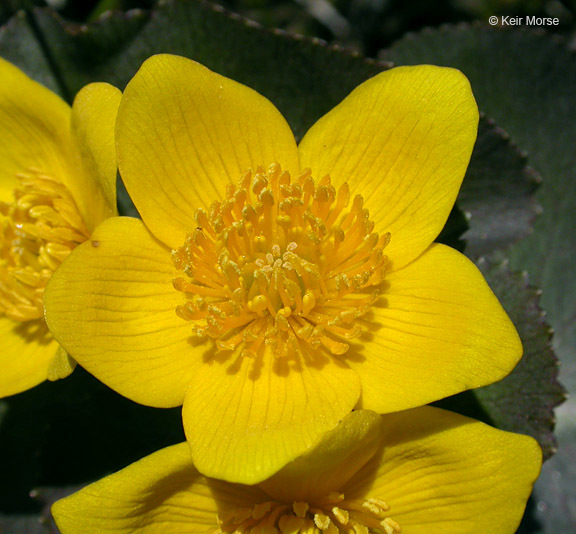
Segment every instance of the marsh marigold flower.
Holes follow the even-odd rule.
[[[183,405],[183,419],[196,467],[207,476],[251,484],[267,478],[309,447],[356,406],[382,413],[410,408],[503,378],[521,357],[521,346],[515,329],[474,265],[457,251],[432,242],[447,220],[467,166],[477,132],[478,112],[467,79],[457,70],[427,66],[396,68],[368,80],[311,128],[298,147],[284,117],[265,97],[190,60],[162,54],[148,59],[125,89],[118,113],[116,135],[119,169],[142,220],[114,217],[100,226],[89,241],[74,251],[48,286],[46,300],[47,322],[58,340],[90,372],[122,394],[138,402],[161,407]]]
[[[206,478],[196,471],[185,443],[162,450],[54,504],[52,510],[62,534],[82,534],[88,532],[127,534],[137,531],[146,534],[206,533],[217,534],[339,534],[432,534],[484,534],[488,532],[511,534],[515,532],[541,463],[540,449],[532,438],[497,430],[465,417],[435,408],[423,407],[396,414],[382,416],[363,410],[347,415],[336,429],[325,434],[317,445],[269,479],[253,487]]]
[[[72,249],[87,240],[96,226],[106,218],[116,214],[116,163],[113,132],[120,91],[106,84],[91,84],[77,95],[72,109],[55,94],[29,78],[12,64],[0,59],[0,215],[2,222],[0,242],[0,335],[2,346],[0,357],[0,398],[23,391],[49,378],[54,379],[70,374],[74,365],[49,332],[44,321],[43,294],[47,282]]]

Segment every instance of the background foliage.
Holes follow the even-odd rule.
[[[340,101],[352,88],[374,74],[395,64],[433,63],[458,67],[469,76],[483,116],[474,153],[458,202],[440,238],[475,259],[519,329],[525,348],[524,360],[508,378],[498,384],[444,400],[439,404],[509,430],[536,436],[548,458],[555,452],[553,408],[565,398],[557,379],[556,351],[564,363],[562,378],[568,389],[576,389],[574,254],[576,248],[575,221],[576,60],[573,52],[575,4],[569,1],[476,1],[406,2],[379,0],[297,0],[230,0],[225,7],[259,21],[258,25],[218,6],[195,0],[136,0],[66,1],[8,0],[0,5],[0,54],[70,101],[84,83],[104,80],[123,88],[145,58],[160,51],[193,57],[216,71],[254,87],[277,104],[299,137],[319,117]],[[159,410],[136,405],[110,391],[79,368],[68,380],[45,384],[0,403],[0,524],[9,532],[53,532],[54,526],[47,520],[38,524],[42,506],[80,485],[109,473],[163,446],[183,440],[179,410]],[[573,403],[565,403],[559,412],[560,453],[547,463],[520,533],[570,533],[576,522],[576,499],[568,481],[575,464],[576,410]],[[490,28],[485,22],[491,14],[558,16],[561,21],[552,34],[521,29]],[[121,212],[135,214],[127,196],[120,195]],[[550,323],[555,331],[552,347]]]

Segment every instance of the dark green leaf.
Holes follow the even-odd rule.
[[[466,242],[466,251],[469,256],[475,257],[508,247],[530,233],[533,221],[540,209],[533,195],[540,180],[536,172],[527,166],[526,157],[511,142],[508,135],[490,120],[482,119],[480,123],[478,137],[462,188],[458,198],[458,204],[465,212],[469,219],[469,230],[462,236]]]
[[[78,367],[70,377],[56,382],[46,382],[31,390],[6,399],[7,410],[0,431],[0,512],[32,512],[38,510],[38,503],[30,499],[29,490],[42,485],[65,485],[83,483],[97,479],[165,446],[184,441],[180,409],[158,409],[141,406],[118,395]]]
[[[42,6],[46,3],[42,0],[3,0],[0,4],[0,24],[4,24],[10,17],[20,10],[31,9],[37,6]]]
[[[6,515],[0,514],[0,532],[14,534],[53,534],[58,531],[53,530],[57,527],[51,525],[48,520],[47,520],[40,515],[24,515],[20,516],[16,515]]]
[[[23,11],[11,18],[9,22],[0,28],[0,56],[18,66],[29,76],[57,93],[62,94],[52,67],[46,56],[45,51],[39,39],[30,22],[29,16]]]
[[[516,326],[523,343],[524,355],[519,363],[509,376],[496,384],[474,390],[479,402],[490,415],[491,420],[498,428],[531,435],[538,440],[543,450],[546,459],[556,452],[556,443],[553,435],[554,421],[553,408],[565,400],[565,393],[557,378],[559,365],[551,346],[552,330],[545,321],[545,314],[539,306],[540,291],[528,285],[527,275],[520,273],[511,273],[508,262],[481,258],[478,265],[492,288],[499,296],[503,306]]]
[[[466,243],[462,237],[469,228],[469,225],[465,214],[456,204],[452,209],[443,229],[436,239],[436,241],[445,244],[462,252],[464,250]]]
[[[192,0],[163,2],[150,16],[140,11],[111,15],[90,26],[75,26],[64,23],[49,10],[35,10],[37,23],[49,42],[50,54],[55,58],[70,94],[74,94],[84,84],[94,80],[108,81],[122,89],[145,59],[154,53],[167,53],[180,54],[194,59],[214,70],[252,87],[271,99],[284,114],[298,136],[302,135],[314,121],[334,106],[358,84],[383,69],[384,65],[365,60],[320,42],[261,29],[251,22],[226,12],[219,6]]]

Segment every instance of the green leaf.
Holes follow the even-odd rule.
[[[557,379],[559,365],[552,349],[552,330],[545,321],[545,314],[538,304],[541,291],[529,286],[527,275],[523,273],[512,273],[507,260],[480,258],[478,265],[492,288],[500,297],[501,303],[516,326],[523,343],[524,351],[523,358],[509,376],[497,383],[475,390],[476,397],[490,416],[492,423],[499,428],[510,431],[528,434],[538,440],[543,450],[544,457],[548,458],[556,452],[557,446],[553,431],[555,421],[553,408],[563,402],[566,397],[565,392]]]
[[[78,367],[69,378],[53,382],[46,382],[29,391],[4,399],[7,407],[0,430],[0,512],[38,512],[38,504],[30,498],[30,490],[38,486],[78,484],[97,479],[165,446],[184,441],[180,409],[156,409],[139,405],[120,396]]]
[[[512,269],[527,269],[532,284],[536,284],[543,289],[541,304],[548,312],[548,320],[555,331],[553,345],[562,362],[561,378],[570,391],[576,389],[576,281],[574,275],[574,252],[576,248],[576,154],[574,147],[576,136],[576,56],[563,42],[546,34],[521,30],[505,31],[483,27],[459,27],[425,32],[402,39],[386,54],[386,58],[405,64],[428,62],[458,67],[469,77],[481,109],[507,131],[518,145],[528,152],[531,163],[542,177],[543,183],[536,196],[544,211],[534,225],[534,232],[509,250]],[[576,475],[576,452],[570,444],[576,435],[576,401],[572,398],[558,410],[558,435],[561,452],[546,465],[537,487],[539,519],[543,522],[545,533],[570,532],[576,520],[576,512],[570,504],[576,497],[576,488],[569,482],[570,474]]]
[[[4,23],[13,15],[20,10],[31,9],[36,6],[41,6],[46,4],[43,0],[3,0],[0,4],[0,24]]]
[[[0,532],[16,534],[53,534],[55,526],[43,517],[39,515],[6,515],[0,514]]]
[[[299,38],[277,31],[264,30],[254,23],[224,11],[220,6],[202,2],[186,0],[162,2],[150,15],[140,11],[111,14],[92,25],[79,27],[65,23],[49,10],[38,10],[34,12],[38,26],[46,37],[49,52],[59,67],[68,91],[73,94],[88,82],[97,80],[106,81],[123,88],[145,59],[154,53],[173,53],[193,58],[219,73],[251,86],[272,100],[286,117],[298,136],[302,135],[317,119],[333,107],[357,85],[384,68],[385,64],[363,59],[334,47],[328,47],[322,41]],[[0,56],[4,44],[0,40]]]
[[[82,489],[86,484],[79,485],[52,487],[41,487],[33,489],[30,493],[30,497],[38,504],[40,511],[33,514],[4,514],[0,512],[0,533],[11,534],[56,534],[60,532],[51,514],[51,506],[58,500],[68,496]]]
[[[462,237],[466,242],[466,253],[471,257],[477,257],[505,248],[525,237],[531,232],[533,222],[541,208],[534,198],[534,193],[540,181],[538,174],[531,168],[527,166],[527,158],[510,140],[508,134],[489,120],[481,118],[478,136],[471,159],[458,199],[458,205],[467,214],[469,229]]]
[[[21,11],[6,24],[0,28],[0,56],[18,66],[29,76],[58,94],[62,94],[55,72],[46,55],[38,34],[34,29],[29,17],[25,12]]]

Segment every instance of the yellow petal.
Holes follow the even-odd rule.
[[[20,323],[4,317],[0,317],[0,339],[2,339],[2,349],[0,353],[0,398],[22,392],[31,388],[46,380],[48,376],[48,370],[58,349],[58,344],[48,332],[46,327],[42,321],[34,321],[27,323]]]
[[[418,259],[404,268],[388,275],[383,297],[372,309],[373,315],[368,326],[371,332],[371,339],[365,341],[355,357],[350,357],[349,364],[360,376],[362,383],[362,407],[384,413],[419,406],[468,389],[487,385],[504,377],[512,370],[522,354],[522,346],[515,328],[478,270],[465,256],[448,247],[435,243]]]
[[[189,341],[191,328],[174,313],[182,298],[172,285],[175,272],[169,251],[154,239],[140,220],[127,218],[110,218],[98,227],[90,240],[76,248],[52,277],[46,289],[44,299],[47,324],[66,351],[86,369],[116,391],[137,402],[160,407],[176,406],[182,403],[185,391],[201,358]]]
[[[424,251],[440,232],[454,203],[468,164],[477,133],[478,110],[467,79],[457,70],[432,66],[397,67],[378,75],[359,86],[340,104],[316,123],[305,136],[299,147],[302,167],[310,167],[314,176],[319,177],[329,174],[336,186],[348,181],[352,194],[361,194],[378,232],[391,232],[392,238],[386,251],[394,268],[400,268]]]
[[[307,451],[270,478],[259,484],[266,493],[276,499],[287,502],[296,501],[310,502],[340,490],[356,472],[371,459],[382,444],[382,417],[374,412],[366,410],[359,410],[347,414],[337,427],[323,434],[318,442]]]
[[[400,525],[403,532],[414,534],[429,534],[436,531],[445,534],[483,534],[487,532],[502,534],[513,534],[518,526],[533,484],[539,473],[541,464],[541,451],[535,440],[529,437],[497,430],[477,421],[436,408],[424,407],[405,412],[384,416],[383,454],[370,462],[342,489],[347,498],[376,498],[384,500],[390,507],[388,515]]]
[[[16,175],[33,167],[58,179],[67,173],[68,162],[73,153],[73,146],[70,135],[70,107],[55,94],[32,80],[16,67],[0,58],[0,136],[2,140],[0,144],[0,201],[13,201],[12,191],[17,184]]]
[[[52,513],[62,534],[79,534],[113,532],[119,534],[131,534],[135,532],[146,534],[194,533],[203,534],[218,527],[217,516],[223,507],[240,508],[253,505],[264,497],[257,488],[241,487],[207,479],[197,472],[191,461],[189,448],[185,442],[161,450],[91,485],[68,497],[58,501],[52,507]]]
[[[207,476],[247,484],[255,484],[270,476],[318,441],[322,434],[336,425],[357,404],[360,388],[357,376],[347,367],[326,356],[311,354],[308,360],[295,362],[275,357],[269,349],[255,358],[224,354],[215,357],[205,354],[205,364],[198,372],[186,396],[183,409],[184,426],[197,468]]]
[[[73,372],[77,364],[77,362],[68,355],[64,349],[60,346],[50,364],[48,371],[48,379],[51,381],[59,380],[67,377]]]
[[[63,181],[74,196],[86,223],[88,230],[92,230],[106,218],[116,215],[116,193],[117,163],[115,149],[114,133],[116,116],[122,93],[116,88],[106,83],[94,83],[86,86],[77,94],[73,104],[71,126],[80,159],[79,163],[84,172],[61,177]]]
[[[298,171],[298,158],[296,144],[290,128],[279,112],[267,99],[241,84],[212,72],[194,61],[177,56],[157,55],[147,60],[126,88],[118,115],[117,132],[117,147],[120,171],[128,191],[144,221],[157,238],[174,248],[181,245],[187,233],[197,226],[194,216],[196,208],[209,206],[213,201],[224,198],[226,185],[237,182],[244,171],[276,162],[289,171]]]

